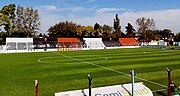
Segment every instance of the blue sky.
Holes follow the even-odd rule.
[[[107,24],[111,26],[113,26],[113,21],[115,14],[118,14],[120,19],[121,19],[121,25],[122,31],[125,31],[125,26],[129,23],[130,23],[137,29],[135,22],[138,18],[144,17],[154,19],[156,26],[157,29],[170,29],[175,33],[180,32],[180,0],[1,0],[0,5],[1,9],[3,5],[7,5],[11,3],[25,7],[32,7],[36,9],[38,9],[40,15],[41,21],[41,31],[39,32],[46,33],[49,27],[61,21],[69,20],[82,25],[88,25],[93,26],[96,22],[100,24],[100,25]]]

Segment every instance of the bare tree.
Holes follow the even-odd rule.
[[[28,38],[29,37],[30,37],[34,34],[39,30],[40,20],[39,13],[38,15],[38,10],[36,10],[32,8],[29,7],[25,8],[24,8],[20,6],[18,6],[16,14],[17,14],[17,18],[16,23],[17,31],[24,32]]]
[[[146,33],[147,30],[151,30],[155,29],[155,23],[153,19],[148,19],[150,18],[147,19],[143,17],[144,18],[140,18],[136,20],[136,23],[139,28],[138,27],[138,32],[141,33]]]

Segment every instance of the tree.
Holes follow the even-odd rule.
[[[139,39],[143,41],[150,42],[153,40],[155,41],[159,41],[161,37],[160,33],[159,35],[159,30],[147,30],[146,33],[142,33]]]
[[[165,40],[163,41],[168,41],[168,39],[171,39],[172,35],[172,31],[169,29],[165,29],[160,31],[161,39]]]
[[[16,11],[17,16],[16,21],[16,31],[19,32],[23,32],[25,33],[27,37],[31,37],[33,34],[37,33],[38,29],[39,31],[40,22],[40,18],[38,12],[39,11],[29,7],[25,8],[24,8],[20,6],[17,7],[17,13]]]
[[[67,21],[63,22],[58,22],[60,23],[53,25],[55,26],[51,26],[48,30],[50,38],[51,37],[57,38],[60,37],[78,37],[77,31],[79,26],[81,25],[77,25],[77,24],[72,22],[71,20],[71,22]]]
[[[38,37],[43,37],[42,33],[39,33]]]
[[[93,33],[91,33],[95,31],[94,30],[92,26],[79,26],[77,30],[77,33],[80,38],[89,37],[93,37]]]
[[[131,24],[129,22],[128,25],[124,28],[126,28],[126,33],[127,31],[126,36],[129,37],[135,37],[135,32],[134,34],[135,30]]]
[[[140,18],[136,20],[136,23],[138,27],[138,31],[140,34],[144,33],[142,34],[146,33],[147,30],[151,30],[155,29],[155,23],[153,19],[148,19],[150,18],[147,19],[143,17],[144,18]]]
[[[114,31],[115,37],[116,38],[122,37],[121,36],[121,31],[120,20],[118,16],[118,14],[116,14],[114,21],[114,27],[115,33]]]
[[[0,11],[0,26],[3,26],[5,30],[6,31],[8,36],[10,36],[14,31],[15,33],[15,16],[16,18],[15,11],[16,10],[15,7],[16,7],[15,4],[11,4],[7,5],[3,6],[3,7]]]
[[[105,38],[110,38],[113,30],[111,26],[104,24],[102,27],[102,37]]]
[[[85,37],[87,34],[87,37],[93,37],[94,30],[92,26],[86,26],[85,29],[86,33]]]
[[[99,37],[101,30],[101,26],[97,23],[96,22],[94,26],[95,34],[94,32],[95,37]]]
[[[5,45],[7,43],[5,41],[7,36],[8,36],[7,32],[0,32],[0,45]]]
[[[176,34],[175,38],[174,38],[176,42],[180,42],[180,32]]]

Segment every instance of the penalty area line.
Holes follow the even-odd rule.
[[[67,58],[77,61],[81,62],[92,65],[98,67],[111,71],[117,73],[127,76],[130,76],[131,78],[131,75],[126,73],[122,72],[109,68],[99,65],[89,62],[78,59],[71,57],[66,55],[53,52],[53,53]],[[148,82],[152,84],[154,84],[162,87],[167,88],[167,86],[162,84],[158,83],[145,79],[137,77],[134,77],[137,79]]]

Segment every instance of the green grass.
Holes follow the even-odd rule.
[[[138,49],[122,49],[100,50],[77,51],[57,52],[53,52],[31,53],[18,53],[4,54],[0,54],[0,96],[34,96],[35,93],[34,80],[38,79],[39,83],[39,96],[54,96],[54,92],[60,92],[70,90],[83,89],[88,88],[87,74],[91,74],[93,81],[93,87],[112,85],[128,83],[132,82],[131,81],[131,77],[109,70],[104,68],[109,68],[119,72],[123,72],[129,75],[129,70],[134,69],[137,77],[141,78],[161,84],[167,86],[167,73],[164,67],[168,67],[174,70],[172,72],[172,77],[176,85],[180,85],[180,51],[178,50],[164,50],[156,49],[140,48]],[[140,80],[136,78],[135,81],[138,82],[142,82],[152,90],[162,89],[164,87],[154,84],[148,82]],[[155,96],[159,96],[156,93]],[[37,61],[40,59],[40,62]]]

